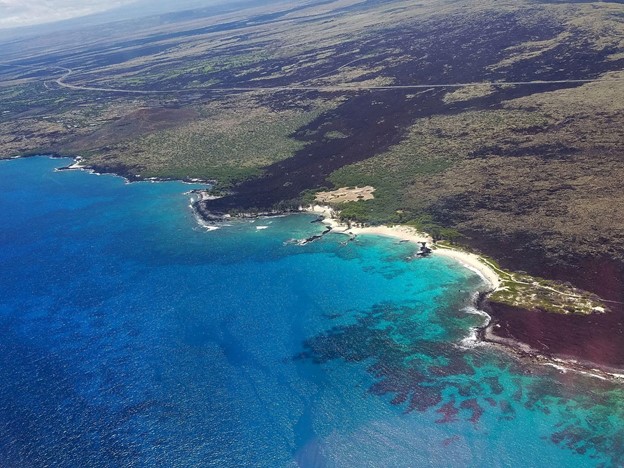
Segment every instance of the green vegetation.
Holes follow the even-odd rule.
[[[529,275],[525,273],[511,272],[502,268],[496,261],[478,252],[474,252],[485,265],[496,272],[500,280],[500,285],[489,297],[490,302],[504,304],[526,310],[533,310],[538,309],[552,313],[584,315],[599,312],[605,312],[609,310],[599,297],[594,294],[575,287],[571,283],[549,280]],[[442,241],[435,244],[434,249],[452,248],[446,242]],[[465,247],[461,250],[472,251]]]
[[[501,287],[490,296],[491,301],[501,303],[528,310],[537,309],[555,313],[572,314],[587,314],[607,311],[606,307],[596,295],[576,288],[570,284],[551,281],[523,274],[504,272]]]
[[[152,66],[147,70],[142,70],[140,75],[133,71],[126,73],[121,73],[114,78],[98,82],[111,87],[128,88],[142,88],[157,84],[164,87],[180,87],[181,83],[190,87],[204,87],[220,83],[219,74],[228,70],[239,76],[244,76],[254,70],[261,70],[261,67],[253,67],[270,58],[265,50],[253,53],[246,53],[217,56],[206,59],[195,60],[191,59],[185,60],[181,66],[172,67],[168,65],[162,66]]]
[[[65,107],[78,104],[80,100],[70,98],[69,94],[54,94],[49,92],[42,83],[27,83],[4,88],[0,86],[0,102],[2,102],[2,112],[0,112],[0,122],[7,121],[22,113],[33,110],[33,105],[41,109],[57,109],[62,112]]]
[[[524,275],[519,277],[515,275],[513,280],[505,280],[500,289],[490,296],[491,301],[509,305],[527,310],[540,309],[548,312],[568,314],[589,314],[608,310],[598,297],[585,291],[579,290],[569,285],[550,282],[539,278]]]
[[[333,130],[325,133],[325,138],[330,139],[341,139],[346,138],[349,136],[337,130]]]
[[[419,187],[433,177],[442,175],[449,169],[470,156],[486,141],[497,141],[499,136],[511,132],[521,132],[527,129],[544,128],[549,121],[537,113],[501,110],[488,112],[468,112],[453,116],[444,116],[420,120],[414,125],[405,139],[384,153],[364,161],[344,167],[334,172],[329,179],[335,187],[371,185],[376,188],[374,200],[349,203],[339,207],[345,218],[373,224],[390,223],[402,223],[428,227],[426,231],[457,238],[457,230],[447,230],[433,219],[432,213],[428,211],[430,197],[425,193],[418,193]]]
[[[226,188],[245,179],[260,176],[266,166],[289,157],[304,147],[304,143],[290,136],[299,128],[317,117],[327,108],[327,103],[306,111],[295,110],[273,111],[244,98],[233,103],[236,107],[205,106],[197,110],[197,117],[172,128],[158,129],[158,123],[148,115],[140,115],[155,128],[143,136],[131,135],[114,144],[107,143],[103,148],[82,153],[87,164],[102,165],[121,165],[129,169],[132,174],[143,177],[196,178],[218,181],[220,188]],[[88,144],[92,145],[93,141],[88,139]]]

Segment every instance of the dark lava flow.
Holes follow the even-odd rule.
[[[553,357],[573,359],[583,366],[590,368],[596,367],[607,372],[621,373],[624,368],[624,314],[621,304],[614,308],[611,312],[602,314],[592,314],[587,316],[555,314],[538,310],[534,311],[523,310],[502,304],[490,304],[488,313],[494,318],[487,332],[494,334],[485,339],[514,347],[513,341],[528,345],[539,354]],[[511,344],[506,340],[512,340]]]
[[[207,218],[233,211],[269,211],[283,202],[297,199],[303,191],[328,185],[327,178],[336,169],[380,154],[393,144],[399,143],[416,119],[437,115],[458,113],[467,109],[475,110],[495,107],[505,100],[580,85],[567,83],[526,86],[497,90],[493,95],[467,102],[446,104],[441,100],[447,90],[433,89],[417,93],[413,90],[365,91],[352,97],[336,109],[326,113],[292,136],[307,144],[292,157],[267,167],[263,177],[246,181],[235,187],[233,194],[216,200],[203,201],[198,209]],[[330,66],[323,65],[316,76],[321,76],[329,70],[334,70],[358,57],[373,55],[374,59],[362,60],[358,65],[371,67],[392,60],[383,73],[394,78],[397,85],[475,82],[502,79],[501,73],[488,71],[487,66],[502,60],[506,48],[528,41],[545,40],[555,36],[563,30],[553,21],[536,21],[533,26],[518,16],[529,14],[525,11],[517,14],[503,13],[486,18],[445,17],[411,28],[401,28],[371,35],[362,41],[342,44],[335,53],[341,58]],[[590,51],[563,43],[536,61],[523,61],[521,67],[513,66],[504,73],[504,81],[580,79],[594,78],[621,64],[605,60],[612,50]],[[258,81],[258,86],[282,86],[311,79],[310,69],[306,67],[304,75]],[[266,98],[268,104],[278,107],[301,93],[287,92]],[[334,129],[348,136],[339,140],[325,138],[325,134]],[[269,69],[280,68],[290,63],[266,61]],[[229,81],[227,85],[238,85],[243,83]]]
[[[296,199],[302,191],[327,185],[326,178],[333,171],[343,166],[372,157],[399,142],[410,125],[418,118],[497,106],[505,100],[577,85],[550,84],[497,90],[494,95],[464,103],[445,105],[442,100],[445,90],[435,89],[419,93],[410,100],[408,91],[363,92],[299,131],[295,136],[308,144],[292,158],[269,166],[264,177],[240,184],[233,195],[203,203],[200,209],[206,216],[237,210],[267,210],[285,200]],[[484,24],[477,20],[458,29],[434,23],[435,34],[430,30],[400,30],[366,42],[361,53],[383,47],[401,47],[404,52],[418,58],[421,51],[415,50],[424,41],[433,60],[425,63],[419,58],[389,68],[399,84],[417,83],[462,82],[503,79],[509,81],[593,78],[611,69],[622,67],[622,61],[610,62],[604,59],[612,50],[595,51],[562,44],[542,54],[538,59],[515,64],[503,72],[485,72],[487,65],[499,61],[503,49],[531,38],[549,38],[561,31],[556,24],[543,23],[533,29],[518,25],[513,14],[501,14]],[[610,303],[611,313],[586,317],[572,317],[536,311],[521,311],[492,303],[490,312],[494,320],[490,337],[498,337],[526,343],[540,353],[585,361],[603,368],[624,369],[624,312],[620,305]],[[615,260],[578,258],[577,263],[564,266],[548,264],[538,244],[515,239],[519,244],[511,245],[509,239],[500,239],[481,233],[466,242],[501,261],[503,265],[513,270],[524,270],[536,275],[567,281],[612,301],[624,301],[624,266]],[[324,139],[324,133],[336,129],[349,137],[339,140]],[[561,152],[561,147],[544,148],[544,157]],[[457,54],[458,47],[466,49],[464,54]],[[343,60],[347,62],[352,57],[347,54]],[[529,247],[518,250],[518,245]]]

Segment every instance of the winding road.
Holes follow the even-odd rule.
[[[404,90],[432,89],[441,88],[456,88],[490,86],[533,86],[559,84],[583,84],[597,82],[619,83],[624,82],[624,78],[605,78],[583,79],[514,81],[496,81],[453,83],[418,84],[404,85],[365,85],[349,84],[327,85],[307,85],[297,84],[282,86],[253,87],[249,86],[214,87],[186,89],[152,90],[143,90],[71,84],[66,81],[74,72],[71,68],[59,66],[37,67],[18,65],[0,61],[0,66],[29,69],[33,71],[40,70],[61,70],[64,74],[58,78],[45,80],[44,84],[47,89],[51,89],[48,83],[53,83],[62,88],[79,91],[115,93],[146,95],[160,95],[205,92],[214,92],[218,93],[239,92],[271,93],[275,92],[292,91],[350,92],[369,91]],[[324,78],[326,74],[314,79]]]
[[[171,94],[209,91],[220,92],[269,92],[267,93],[286,91],[316,91],[335,92],[376,90],[380,91],[389,90],[408,90],[442,88],[457,88],[487,86],[517,86],[563,84],[582,84],[600,81],[617,82],[623,82],[624,79],[605,79],[601,78],[591,79],[547,80],[520,81],[506,82],[501,81],[440,84],[387,85],[376,86],[372,85],[296,85],[265,87],[216,87],[185,89],[159,90],[138,90],[119,88],[109,88],[78,85],[67,83],[66,80],[74,71],[63,67],[56,67],[64,70],[65,74],[54,81],[58,86],[73,90],[103,92],[140,94]]]

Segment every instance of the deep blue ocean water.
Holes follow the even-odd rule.
[[[210,232],[198,225],[189,207],[190,186],[179,183],[125,183],[121,178],[74,171],[54,171],[68,162],[40,157],[0,162],[0,467],[57,466],[342,466],[355,467],[444,466],[616,466],[624,464],[624,398],[620,385],[517,360],[497,350],[471,344],[467,338],[484,319],[468,307],[474,291],[484,286],[477,275],[446,258],[407,261],[415,247],[390,239],[364,236],[345,245],[345,237],[335,233],[305,247],[287,243],[289,239],[306,237],[322,228],[307,215],[240,222]]]

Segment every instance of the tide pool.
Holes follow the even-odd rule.
[[[302,247],[287,242],[323,230],[309,215],[235,222],[210,232],[198,225],[189,206],[189,185],[178,183],[125,183],[121,178],[76,171],[54,171],[68,162],[40,157],[0,162],[0,466],[306,466],[392,467],[423,466],[616,466],[624,463],[624,399],[621,385],[520,361],[503,352],[465,340],[484,319],[469,308],[474,292],[483,286],[479,277],[448,258],[407,260],[416,247],[385,238],[360,236],[354,243],[337,233]]]

